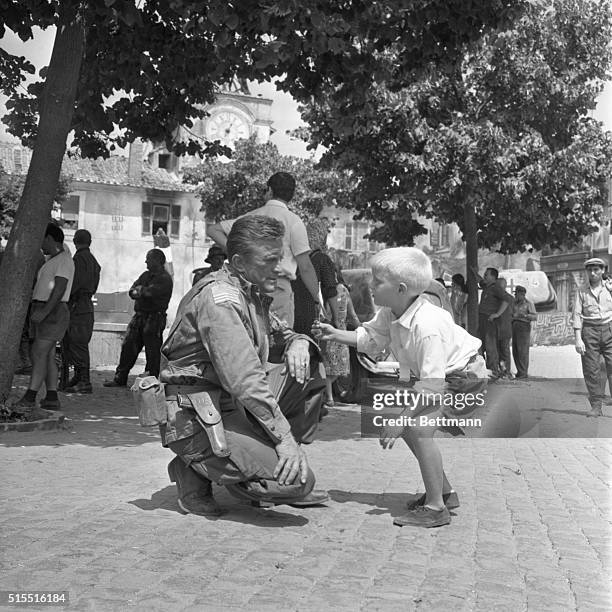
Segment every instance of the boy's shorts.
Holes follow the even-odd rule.
[[[30,321],[30,338],[33,340],[46,340],[56,342],[62,340],[68,328],[70,320],[70,313],[67,303],[63,302],[59,302],[48,315],[48,316],[39,323],[32,322],[32,315],[37,312],[45,308],[46,302],[33,301],[31,306]]]
[[[369,379],[367,387],[367,400],[373,399],[377,394],[379,400],[387,393],[392,395],[399,390],[401,401],[396,403],[391,407],[372,404],[370,400],[362,409],[362,435],[369,437],[376,434],[371,425],[383,425],[382,416],[393,418],[402,414],[411,418],[409,422],[403,420],[402,425],[419,433],[424,433],[432,427],[454,436],[462,435],[479,436],[488,414],[487,395],[488,375],[483,357],[477,354],[472,356],[466,366],[447,374],[445,380],[433,385],[430,391],[415,391],[410,383],[387,379]],[[406,405],[405,393],[409,394],[410,410],[402,412]],[[372,417],[377,414],[381,416],[377,420]]]

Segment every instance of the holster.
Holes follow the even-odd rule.
[[[219,403],[221,390],[211,390],[207,391],[201,391],[187,394],[181,393],[177,393],[177,403],[182,408],[190,408],[195,411],[197,420],[204,430],[208,437],[213,453],[219,457],[226,457],[230,455],[230,451],[226,439],[221,415],[217,407]]]

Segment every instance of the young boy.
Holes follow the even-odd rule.
[[[409,381],[411,374],[418,379],[413,390],[415,394],[421,393],[419,405],[413,410],[407,409],[406,415],[418,418],[418,414],[427,414],[428,420],[452,411],[447,406],[423,401],[424,394],[449,393],[484,391],[487,375],[483,359],[478,353],[481,342],[455,323],[448,312],[432,304],[421,294],[432,280],[431,262],[421,250],[410,247],[399,247],[384,250],[376,254],[371,261],[373,278],[372,289],[374,302],[381,307],[372,320],[364,324],[355,331],[338,330],[327,324],[315,323],[313,331],[317,339],[343,343],[356,347],[358,351],[374,355],[388,346],[400,363],[400,381]],[[458,497],[452,488],[443,470],[441,454],[432,436],[439,426],[409,426],[386,427],[382,430],[380,442],[383,448],[392,448],[397,437],[401,436],[417,459],[425,487],[426,493],[408,503],[408,514],[394,519],[394,524],[433,527],[449,524],[451,520],[449,509],[459,507]]]

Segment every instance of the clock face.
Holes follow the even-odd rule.
[[[228,110],[224,110],[212,114],[208,120],[206,126],[206,135],[208,139],[213,141],[218,140],[224,145],[232,147],[236,140],[249,138],[250,132],[249,126],[246,120],[241,116]]]

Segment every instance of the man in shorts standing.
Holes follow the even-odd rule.
[[[36,395],[44,381],[46,389],[46,395],[40,405],[43,409],[58,410],[61,406],[57,393],[58,377],[58,370],[55,358],[55,349],[57,342],[61,341],[68,328],[70,317],[68,305],[74,274],[74,265],[70,252],[64,249],[64,234],[61,228],[50,222],[45,232],[42,247],[46,260],[38,272],[37,279],[33,292],[30,319],[30,335],[33,340],[31,353],[32,361],[32,372],[27,391],[21,399],[12,407],[13,411],[27,414],[32,413],[36,405]]]

